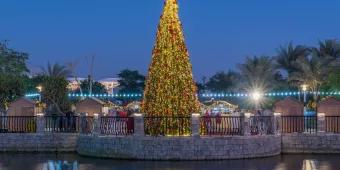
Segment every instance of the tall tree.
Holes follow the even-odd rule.
[[[28,73],[28,69],[26,65],[26,61],[28,60],[28,54],[26,53],[19,52],[13,49],[8,48],[6,43],[0,43],[0,112],[5,112],[7,108],[8,104],[17,98],[24,95],[24,78],[26,73]]]
[[[211,91],[212,92],[225,92],[232,91],[235,87],[235,86],[238,82],[240,78],[240,75],[236,72],[232,71],[228,71],[226,74],[224,71],[219,71],[221,72],[218,72],[210,78],[209,77],[209,81],[206,84],[207,90]]]
[[[47,111],[48,114],[55,114],[60,115],[66,112],[70,111],[70,102],[68,97],[67,96],[67,92],[68,92],[67,88],[68,82],[65,78],[71,75],[71,71],[67,66],[61,65],[57,63],[53,64],[48,63],[46,68],[41,67],[42,71],[41,75],[44,76],[42,84],[42,100],[46,103],[48,108]]]
[[[29,71],[26,65],[26,61],[28,60],[28,55],[27,53],[19,52],[13,49],[8,48],[6,42],[5,43],[1,43],[0,41],[0,74],[4,74],[17,76],[22,75],[28,72]]]
[[[333,39],[328,39],[330,40],[320,41],[319,42],[319,49],[315,48],[314,49],[314,53],[318,53],[319,56],[323,57],[327,57],[333,59],[335,59],[340,58],[340,44],[337,40]]]
[[[182,26],[178,14],[178,7],[177,0],[166,0],[162,16],[161,16],[157,34],[156,42],[153,50],[152,59],[147,78],[142,107],[142,111],[149,116],[168,116],[172,117],[177,116],[190,116],[191,113],[199,112],[199,103],[196,94],[196,87],[194,79],[193,81],[192,69],[187,48],[185,42]],[[183,126],[186,131],[189,127],[189,123]],[[159,125],[153,126],[155,130],[159,129]]]
[[[22,78],[18,76],[14,76],[6,74],[0,74],[0,115],[6,111],[10,103],[19,97],[23,96],[24,94],[24,86]]]
[[[309,55],[310,51],[307,47],[299,45],[298,46],[294,46],[292,43],[290,43],[285,47],[280,47],[278,51],[278,53],[276,57],[276,64],[278,68],[284,70],[288,74],[288,78],[293,72],[297,71],[298,67],[297,69],[295,63],[298,59],[299,58],[305,58]]]
[[[131,70],[125,69],[126,70],[122,70],[118,75],[119,79],[119,88],[120,88],[119,92],[122,93],[142,93],[144,88],[145,78],[145,77],[135,70]]]
[[[255,56],[251,58],[247,56],[246,61],[244,64],[239,64],[238,67],[239,70],[241,75],[241,80],[239,86],[242,90],[251,92],[251,91],[255,90],[259,90],[265,92],[273,89],[277,86],[277,82],[275,78],[276,77],[278,73],[273,63],[273,58],[271,58],[267,56],[263,56],[259,57]]]
[[[323,86],[322,85],[322,90],[331,91],[335,92],[336,91],[340,91],[340,70],[333,70],[328,76]]]
[[[63,113],[70,111],[70,103],[69,99],[67,95],[67,89],[68,81],[63,77],[48,77],[46,76],[42,84],[42,91],[41,93],[43,102],[47,104],[47,114],[63,115]]]
[[[305,84],[309,86],[309,90],[313,92],[315,92],[314,99],[316,100],[318,96],[316,92],[319,92],[320,88],[325,82],[332,68],[330,66],[333,61],[332,57],[328,56],[323,56],[319,53],[315,51],[313,51],[312,55],[308,58],[302,58],[298,59],[295,63],[296,67],[299,68],[296,72],[295,71],[289,79],[290,82],[294,82],[294,84],[300,85]]]
[[[41,66],[42,72],[42,74],[49,77],[65,77],[65,78],[71,75],[72,75],[72,71],[67,66],[58,64],[59,63],[50,64],[49,61],[46,68],[42,67]]]

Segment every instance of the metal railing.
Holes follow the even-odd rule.
[[[52,132],[69,133],[75,133],[79,132],[79,117],[77,116],[45,116],[45,131],[48,132]]]
[[[284,133],[313,133],[317,132],[317,116],[282,116],[282,127],[281,132]]]
[[[273,119],[275,119],[271,116],[251,116],[249,120],[249,124],[250,132],[251,135],[263,135],[274,134]]]
[[[331,133],[340,133],[340,116],[326,116],[325,119],[325,131]]]
[[[202,135],[206,135],[211,136],[218,135],[222,136],[223,135],[242,135],[243,128],[244,117],[238,116],[218,116],[214,117],[210,116],[204,116],[200,118],[200,134]]]
[[[101,134],[110,135],[114,135],[121,136],[129,135],[133,134],[134,130],[134,118],[132,117],[101,117],[100,120],[100,130]]]
[[[191,118],[190,116],[186,117],[184,116],[182,117],[144,117],[144,127],[145,133],[146,135],[157,136],[190,136],[191,134]]]
[[[37,128],[36,117],[34,116],[0,116],[0,133],[35,133]]]

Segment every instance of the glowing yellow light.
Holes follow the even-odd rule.
[[[253,92],[251,96],[254,101],[259,101],[262,97],[261,93],[257,91]]]
[[[43,87],[40,85],[36,87],[39,92],[41,92]]]
[[[307,91],[308,87],[308,85],[307,84],[303,84],[302,86],[301,84],[301,87],[304,92]]]

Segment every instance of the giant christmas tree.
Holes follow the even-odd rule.
[[[142,108],[143,112],[149,117],[184,117],[196,112],[199,110],[198,100],[196,94],[196,88],[192,73],[192,67],[189,58],[188,51],[186,47],[182,28],[178,13],[178,7],[177,0],[165,0],[165,6],[159,23],[156,42],[152,54],[152,61],[149,70],[146,83]]]

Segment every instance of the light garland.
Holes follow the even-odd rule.
[[[69,92],[68,97],[73,98],[86,97],[107,98],[139,98],[143,97],[143,93],[125,93],[105,94],[84,94],[70,93]],[[248,93],[204,93],[202,94],[197,94],[197,96],[205,98],[234,98],[249,97],[252,95]],[[260,93],[261,96],[270,97],[294,96],[304,95],[303,94],[303,92],[292,91],[290,92],[272,92],[261,94]],[[313,95],[317,94],[323,96],[336,96],[340,95],[340,91],[334,92],[306,92],[307,95]],[[29,94],[25,94],[25,97],[31,98],[38,97],[41,95],[38,93],[27,93]]]
[[[28,93],[30,94],[25,94],[25,97],[30,98],[39,97],[40,95],[40,93]]]
[[[88,97],[105,98],[138,98],[142,97],[142,94],[132,93],[131,94],[125,93],[108,94],[75,94],[71,93],[67,95],[70,97]]]

